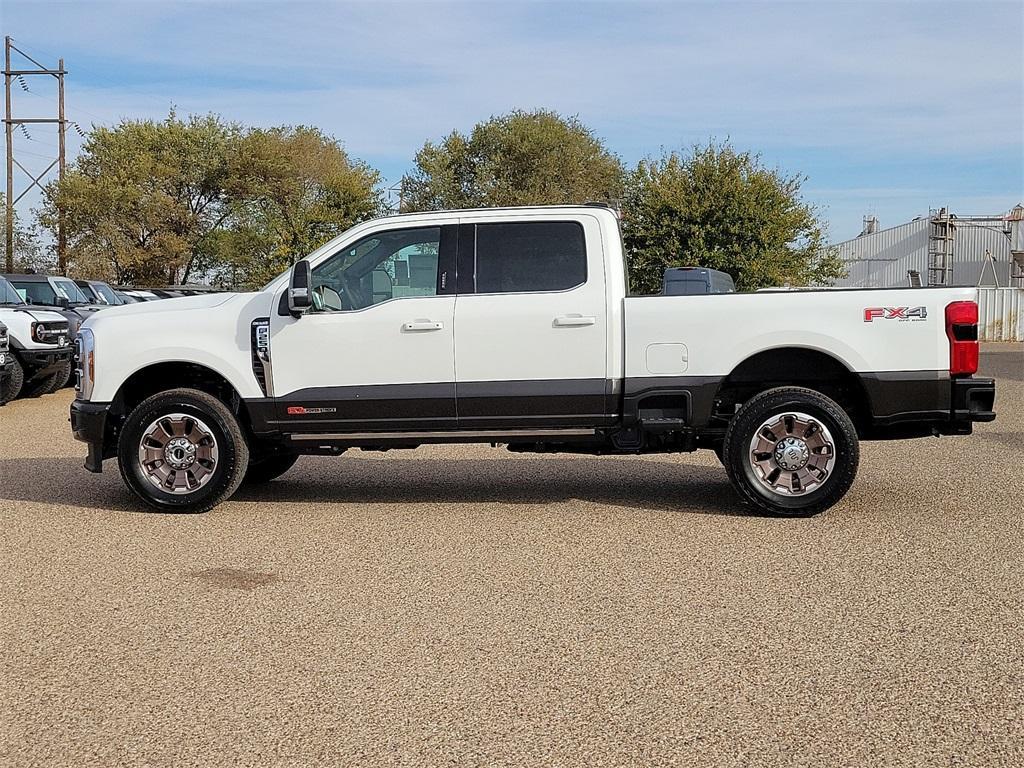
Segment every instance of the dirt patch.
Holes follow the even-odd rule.
[[[232,568],[214,568],[200,571],[193,571],[189,575],[194,578],[198,579],[218,588],[251,591],[278,581],[280,577],[270,572],[263,572],[246,569]]]

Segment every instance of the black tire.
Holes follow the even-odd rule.
[[[290,453],[279,453],[251,459],[243,481],[246,485],[257,485],[269,482],[284,474],[297,462],[300,454]]]
[[[19,360],[11,354],[12,364],[6,373],[7,373],[0,385],[0,405],[5,404],[17,398],[22,390],[24,382],[24,370],[21,365]]]
[[[176,389],[151,396],[133,409],[125,420],[118,443],[118,461],[122,477],[130,489],[151,508],[164,512],[197,513],[208,511],[232,496],[241,484],[249,464],[249,451],[247,442],[235,415],[218,399],[204,392],[192,389]],[[204,484],[192,491],[178,494],[158,488],[148,477],[141,465],[138,452],[145,431],[154,421],[171,414],[180,414],[197,418],[209,429],[218,451],[218,456],[213,470]]]
[[[63,388],[71,377],[71,360],[66,360],[61,363],[59,368],[55,371],[36,382],[33,382],[31,387],[32,391],[27,397],[38,397],[44,394],[52,394]]]
[[[744,501],[766,513],[779,516],[810,516],[820,513],[835,504],[847,493],[855,478],[859,461],[859,444],[856,430],[847,413],[836,402],[816,391],[798,387],[781,387],[760,393],[745,403],[731,420],[726,433],[722,460],[730,480]],[[751,456],[751,444],[756,432],[768,420],[791,412],[807,414],[826,428],[833,438],[835,462],[819,485],[797,495],[791,495],[771,489],[761,478]]]
[[[53,387],[60,375],[61,371],[59,369],[51,373],[42,375],[36,378],[31,378],[25,381],[22,388],[21,397],[26,398],[36,398],[54,391]]]

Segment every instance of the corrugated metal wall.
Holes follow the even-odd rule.
[[[983,341],[1024,341],[1024,288],[982,288],[978,290],[979,300],[979,338]]]
[[[847,264],[848,276],[836,282],[837,287],[895,287],[908,285],[908,270],[918,270],[923,282],[927,284],[928,268],[929,219],[926,217],[836,244],[840,258]],[[953,257],[952,285],[977,285],[988,250],[994,256],[998,284],[1003,287],[1010,286],[1010,241],[1002,231],[1003,221],[995,217],[991,220],[956,223]],[[991,268],[986,268],[981,285],[994,285]]]

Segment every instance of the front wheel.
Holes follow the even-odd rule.
[[[133,409],[125,419],[118,445],[119,467],[124,481],[135,494],[152,508],[166,512],[203,512],[213,508],[230,497],[240,485],[249,463],[248,446],[235,415],[219,400],[204,392],[191,389],[177,389],[151,396]]]
[[[0,405],[6,404],[18,397],[22,389],[24,381],[24,371],[18,359],[12,355],[12,363],[5,377],[0,382]]]
[[[724,439],[723,463],[732,483],[745,501],[767,513],[782,516],[810,516],[825,510],[840,500],[853,484],[859,461],[859,446],[856,430],[848,415],[836,402],[816,391],[797,387],[782,387],[762,392],[745,403],[731,420]]]
[[[61,363],[53,372],[24,386],[23,396],[31,398],[54,393],[58,391],[66,385],[71,375],[72,370],[70,359]]]

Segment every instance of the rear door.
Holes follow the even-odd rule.
[[[604,266],[599,223],[595,218],[584,214],[553,219],[482,219],[460,224],[458,262],[458,297],[455,314],[456,386],[459,429],[511,428],[549,428],[598,425],[614,419],[608,415],[610,401],[607,365],[608,336]]]

